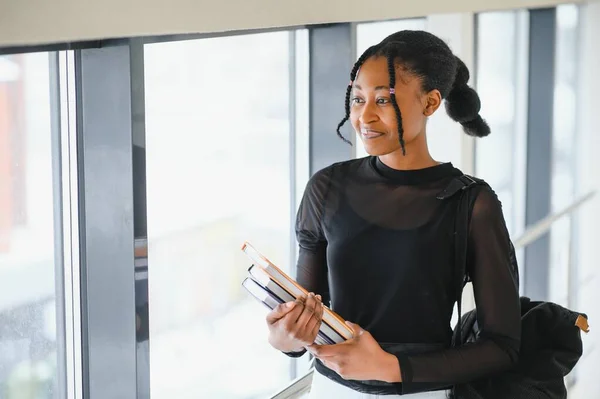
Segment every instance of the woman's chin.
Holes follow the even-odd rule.
[[[373,145],[363,140],[363,147],[366,153],[371,156],[381,156],[389,154],[398,149],[395,148],[390,148],[389,146],[381,145]]]

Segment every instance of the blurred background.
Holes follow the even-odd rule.
[[[595,233],[600,225],[600,163],[595,152],[600,146],[600,132],[596,120],[599,86],[600,48],[597,44],[600,2],[539,2],[528,8],[511,8],[509,4],[491,1],[461,9],[439,4],[366,11],[367,6],[325,6],[321,15],[310,4],[273,5],[270,14],[231,0],[231,10],[196,9],[198,22],[156,4],[155,13],[180,16],[170,24],[149,14],[142,18],[127,7],[108,25],[86,22],[93,14],[104,19],[111,10],[89,8],[80,19],[60,16],[61,3],[44,19],[23,5],[1,5],[0,13],[0,399],[117,398],[269,398],[310,370],[308,359],[290,359],[268,346],[265,312],[240,286],[250,264],[239,249],[246,239],[292,276],[296,259],[295,214],[305,185],[312,173],[333,162],[367,155],[360,144],[350,147],[336,138],[335,127],[343,115],[343,98],[351,65],[368,46],[401,29],[424,29],[442,37],[471,69],[471,83],[480,93],[483,114],[493,133],[480,141],[468,137],[441,111],[429,123],[430,148],[435,159],[448,162],[489,182],[500,197],[508,227],[518,249],[522,294],[589,314],[592,333],[583,336],[584,355],[566,381],[570,398],[600,398],[598,339],[593,327],[600,318],[600,267],[597,262]],[[471,294],[465,293],[467,306],[474,306]],[[52,17],[68,22],[51,25]],[[357,143],[346,125],[345,135]],[[224,17],[237,9],[241,16]]]

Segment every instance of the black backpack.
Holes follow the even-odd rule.
[[[564,378],[575,366],[582,354],[581,330],[588,332],[587,316],[550,302],[535,302],[526,297],[521,297],[521,343],[519,361],[514,367],[478,380],[454,386],[450,395],[452,399],[492,399],[496,398],[525,399],[562,399],[568,397]],[[457,289],[458,321],[454,330],[452,341],[453,346],[459,346],[476,340],[480,333],[475,309],[462,316],[461,311],[461,301],[463,288],[470,280],[466,268],[468,229],[475,196],[473,192],[476,187],[488,186],[483,180],[463,175],[452,180],[448,186],[437,198],[443,200],[458,197],[455,227],[455,257]],[[518,267],[514,248],[511,242],[511,252],[510,256],[513,272],[518,282]]]

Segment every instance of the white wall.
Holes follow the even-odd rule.
[[[203,0],[98,0],[94,1],[86,0],[1,0],[0,5],[0,46],[23,45],[138,36],[204,32],[219,32],[246,29],[267,28],[337,22],[351,22],[431,15],[435,13],[472,12],[487,10],[540,7],[570,2],[583,2],[578,0],[468,0],[417,2],[410,0],[381,0],[375,3],[362,0],[308,0],[296,1],[270,0],[223,0],[219,1]]]

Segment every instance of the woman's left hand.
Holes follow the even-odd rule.
[[[347,380],[377,380],[389,382],[401,382],[401,377],[399,365],[397,358],[393,355],[384,351],[371,334],[355,324],[348,322],[346,323],[354,330],[354,337],[340,344],[328,345],[318,345],[314,344],[307,347],[307,350],[324,363],[323,364],[337,373],[343,378]]]

